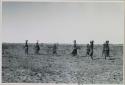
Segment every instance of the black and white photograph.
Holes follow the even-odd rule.
[[[109,2],[107,1],[103,2],[99,1],[94,2],[94,1],[85,2],[79,1],[71,2],[73,1],[64,2],[66,1],[58,2],[50,2],[52,1],[44,2],[39,2],[7,1],[3,1],[2,4],[2,59],[2,70],[1,75],[2,83],[51,83],[62,84],[60,83],[69,84],[123,84],[123,57],[124,35],[124,4],[122,1],[112,2],[114,1]]]

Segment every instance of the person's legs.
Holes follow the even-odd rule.
[[[56,50],[54,48],[53,53],[53,54],[57,54]]]
[[[107,50],[106,55],[106,57],[109,57],[110,59],[109,50]]]
[[[107,50],[107,56],[110,57],[109,50]]]
[[[108,57],[109,57],[108,54],[108,50],[106,50],[105,53],[105,60],[107,56]]]
[[[77,54],[77,49],[75,49],[75,57]]]
[[[93,61],[93,51],[90,51],[90,56]]]
[[[25,48],[25,54],[28,55],[28,48]]]
[[[77,54],[77,49],[73,49],[72,54],[74,56],[78,55]]]
[[[93,55],[91,55],[91,59],[93,60]]]
[[[27,50],[27,56],[28,54],[28,48]]]

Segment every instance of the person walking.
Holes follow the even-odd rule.
[[[94,40],[90,41],[90,50],[89,54],[92,60],[93,60],[93,53],[94,45],[94,41],[92,41]]]
[[[38,41],[38,39],[35,46],[35,54],[39,54],[40,48]]]
[[[53,47],[53,54],[57,54],[57,44],[54,44]]]
[[[28,55],[29,46],[28,45],[28,40],[26,40],[25,43],[24,47],[25,51],[25,54]]]
[[[110,55],[110,52],[109,41],[107,40],[106,42],[104,52],[105,50],[105,60],[106,58],[106,57],[110,57],[109,53]]]
[[[90,52],[90,46],[91,45],[87,44],[86,49],[86,56],[88,56]]]
[[[78,55],[77,54],[77,49],[76,40],[72,41],[74,42],[72,54],[74,56]]]

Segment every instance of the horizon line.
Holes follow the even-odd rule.
[[[39,42],[39,44],[55,44],[55,43],[58,44],[74,44],[72,43],[59,43],[57,42],[53,43],[55,42],[51,43],[53,42]],[[21,43],[22,44],[26,42],[2,42],[2,44],[6,43],[13,44],[17,44]],[[108,43],[111,44],[122,44],[123,45],[125,43]],[[35,44],[37,42],[31,42],[28,44]],[[87,43],[76,43],[79,44],[89,44]],[[102,43],[93,43],[96,44],[104,44]]]

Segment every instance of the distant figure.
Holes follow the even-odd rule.
[[[77,47],[76,42],[76,40],[72,41],[74,42],[74,45],[73,45],[75,49]]]
[[[37,42],[35,46],[35,54],[39,54],[40,48],[38,41]]]
[[[57,54],[57,44],[54,44],[53,47],[53,54]]]
[[[105,54],[105,47],[106,43],[104,43],[103,46],[102,52],[102,56],[106,55]]]
[[[28,55],[28,41],[27,39],[24,46],[25,52],[25,54]]]
[[[72,50],[72,55],[75,56],[77,55],[77,49],[76,40],[74,40],[73,51]]]
[[[90,52],[90,46],[91,45],[87,44],[86,49],[86,56],[88,56]]]
[[[93,60],[93,53],[94,45],[94,41],[90,41],[90,53],[89,54],[92,60]]]
[[[104,46],[104,51],[105,59],[107,58],[105,57],[110,57],[109,52],[110,54],[109,42],[110,41],[106,41],[105,45]]]

